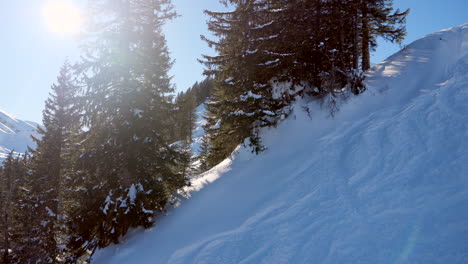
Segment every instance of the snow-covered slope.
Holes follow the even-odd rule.
[[[191,145],[191,149],[194,155],[194,156],[198,156],[200,153],[200,147],[202,142],[202,138],[204,134],[204,129],[203,127],[206,123],[206,119],[205,121],[204,116],[206,112],[205,106],[206,105],[202,104],[196,108],[197,119],[196,123],[196,127],[193,132],[192,139],[193,137],[193,141]]]
[[[31,138],[31,135],[35,134],[37,124],[32,122],[19,120],[10,114],[0,109],[0,162],[13,150],[20,153],[26,151],[28,146],[34,146],[34,143]]]
[[[278,127],[264,132],[263,140],[269,149],[260,155],[254,156],[246,149],[241,149],[229,159],[195,180],[190,198],[161,218],[152,230],[137,230],[127,236],[123,244],[111,246],[97,253],[93,263],[308,263],[468,263],[468,24],[435,33],[413,43],[377,66],[369,73],[368,92],[345,103],[333,120],[324,112],[313,111],[310,119],[302,109],[304,102],[299,102],[293,115]]]

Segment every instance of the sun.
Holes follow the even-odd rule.
[[[77,33],[83,24],[83,19],[80,11],[78,7],[71,2],[63,0],[58,0],[54,1],[50,1],[45,4],[43,8],[42,13],[45,23],[51,31],[61,34],[72,34]]]

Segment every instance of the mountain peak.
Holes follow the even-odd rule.
[[[39,125],[30,121],[25,121],[17,119],[17,118],[5,111],[0,109],[0,160],[4,159],[9,152],[14,151],[18,153],[22,153],[26,151],[28,146],[34,146],[35,144],[32,139],[30,135],[36,135],[36,127]]]

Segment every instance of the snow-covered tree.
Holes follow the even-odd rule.
[[[60,71],[56,84],[52,85],[52,91],[47,99],[43,113],[43,125],[36,128],[40,137],[34,137],[37,147],[30,150],[32,157],[29,165],[30,169],[29,181],[25,181],[25,185],[21,192],[26,196],[23,200],[21,206],[33,211],[35,219],[29,223],[30,231],[34,236],[34,244],[25,245],[25,251],[32,250],[27,247],[32,246],[35,252],[33,260],[23,258],[24,263],[36,260],[46,263],[53,263],[63,252],[65,227],[65,199],[67,190],[66,179],[70,177],[70,170],[72,162],[71,157],[76,147],[76,139],[80,133],[80,106],[78,96],[79,89],[74,83],[71,66],[66,61]]]
[[[118,243],[120,237],[126,233],[129,228],[139,226],[148,227],[152,225],[154,214],[163,211],[172,194],[187,183],[179,163],[185,157],[169,145],[174,117],[173,88],[168,72],[171,63],[162,29],[164,23],[175,16],[169,0],[122,0],[118,1],[98,0],[91,2],[90,31],[85,43],[83,60],[80,65],[86,88],[86,124],[88,128],[84,139],[81,143],[84,151],[77,162],[77,170],[82,172],[80,187],[76,193],[80,203],[71,215],[74,233],[69,244],[77,257],[113,242]]]
[[[0,257],[1,263],[25,263],[20,260],[25,247],[25,241],[32,241],[34,238],[34,234],[29,232],[30,230],[29,226],[31,222],[25,221],[30,219],[25,219],[24,215],[30,213],[26,211],[22,204],[30,201],[28,196],[23,195],[22,191],[28,179],[27,172],[27,155],[17,156],[12,150],[0,168],[0,245],[1,253]]]
[[[400,41],[405,34],[404,21],[407,12],[392,11],[392,0],[345,0],[335,1],[313,0],[220,0],[233,11],[222,12],[206,11],[209,16],[208,27],[216,39],[212,40],[202,37],[218,54],[214,56],[204,56],[205,74],[214,76],[214,87],[210,102],[207,106],[208,114],[208,122],[205,128],[210,138],[210,152],[207,156],[208,164],[214,165],[229,155],[236,146],[247,139],[255,152],[262,151],[262,147],[257,132],[260,127],[274,125],[280,117],[288,113],[287,105],[298,95],[309,95],[313,97],[327,100],[332,114],[336,111],[336,97],[348,91],[358,94],[364,91],[363,76],[359,62],[362,61],[362,71],[367,70],[369,47],[375,47],[375,38],[381,36],[392,41]]]

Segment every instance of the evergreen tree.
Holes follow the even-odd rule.
[[[207,162],[213,166],[229,155],[236,146],[248,138],[255,153],[263,149],[257,134],[260,127],[275,125],[279,118],[289,113],[288,106],[297,95],[308,95],[325,101],[329,107],[331,115],[337,110],[337,96],[346,95],[348,91],[358,94],[365,90],[363,72],[369,68],[369,51],[376,46],[375,40],[379,35],[391,41],[401,41],[405,34],[404,23],[407,12],[392,11],[392,0],[309,0],[220,0],[227,6],[231,6],[234,10],[227,12],[205,11],[211,18],[208,23],[208,28],[217,39],[213,40],[201,37],[219,53],[215,56],[204,56],[205,74],[214,77],[214,86],[211,101],[207,105],[208,115],[206,130],[209,138],[211,152],[207,155]]]
[[[236,146],[248,138],[254,152],[263,150],[257,136],[258,128],[275,124],[282,108],[287,100],[276,100],[273,96],[271,81],[278,71],[278,59],[274,58],[275,54],[263,45],[267,42],[277,41],[278,36],[272,29],[274,25],[270,18],[268,9],[269,5],[268,1],[252,1],[229,1],[235,5],[235,10],[230,12],[217,12],[205,11],[211,18],[208,27],[220,41],[213,41],[203,38],[220,54],[216,56],[204,56],[207,69],[205,73],[209,75],[214,75],[214,87],[210,101],[206,106],[208,111],[207,118],[206,132],[210,135],[211,150],[207,158],[209,163],[213,165],[225,158],[234,150]]]
[[[191,94],[192,92],[196,99],[196,106],[198,106],[203,103],[211,96],[211,92],[213,85],[213,81],[209,76],[202,81],[201,82],[197,82],[189,89]],[[185,92],[189,94],[189,91]]]
[[[3,163],[3,168],[1,169],[0,180],[0,199],[1,207],[0,220],[1,241],[2,255],[2,263],[11,263],[11,259],[10,252],[12,246],[11,239],[13,228],[12,229],[13,224],[12,217],[14,213],[14,209],[13,204],[15,188],[14,184],[15,172],[15,160],[13,151],[11,151]]]
[[[198,173],[202,173],[210,169],[211,168],[207,158],[210,151],[209,137],[208,135],[205,135],[202,137],[202,141],[200,147],[200,154],[198,158],[200,162],[200,164],[198,167]]]
[[[69,177],[68,172],[72,162],[69,158],[75,147],[74,140],[80,133],[80,117],[78,97],[79,88],[73,82],[71,71],[71,66],[66,61],[61,69],[56,84],[52,85],[52,91],[47,99],[43,113],[43,126],[39,126],[37,130],[40,137],[33,137],[37,145],[36,149],[31,149],[32,157],[30,166],[32,179],[26,187],[28,191],[23,190],[30,200],[35,202],[33,210],[35,214],[35,221],[31,231],[36,234],[35,258],[39,258],[42,263],[55,263],[57,258],[63,254],[62,250],[65,242],[63,240],[65,211],[64,205],[65,201],[65,177]],[[30,206],[27,201],[23,201],[26,208]]]
[[[197,106],[196,103],[197,97],[192,89],[188,89],[185,93],[183,92],[179,93],[176,98],[175,102],[176,106],[176,113],[175,126],[178,131],[175,133],[178,135],[175,141],[181,140],[191,142],[192,140],[192,133],[195,127],[197,116],[195,111]]]
[[[20,156],[15,156],[12,150],[3,164],[3,168],[0,168],[0,243],[0,247],[2,254],[0,257],[3,263],[19,263],[18,258],[20,255],[23,247],[22,240],[30,237],[30,235],[24,227],[25,224],[20,216],[24,213],[19,205],[21,204],[21,190],[25,178],[26,166],[25,159]]]
[[[182,140],[189,141],[191,142],[193,136],[192,133],[196,126],[196,121],[198,117],[196,112],[196,108],[205,102],[211,94],[211,90],[213,85],[212,79],[207,78],[201,82],[197,82],[191,87],[184,92],[180,92],[175,99],[175,103],[176,107],[174,125],[174,131],[172,134],[176,135],[172,141],[176,142]]]
[[[14,221],[16,223],[14,232],[12,234],[12,239],[15,245],[12,251],[11,259],[13,263],[36,263],[41,261],[44,262],[40,255],[43,250],[40,245],[42,240],[41,227],[41,220],[37,213],[37,209],[41,202],[36,199],[38,195],[33,195],[31,191],[35,184],[35,182],[30,169],[30,158],[29,154],[24,154],[22,158],[18,157],[16,164],[18,178],[16,180],[16,185],[17,185],[15,198],[12,205],[15,208]]]
[[[402,12],[399,10],[393,11],[392,4],[393,6],[393,0],[362,0],[359,7],[362,18],[362,70],[365,71],[370,68],[370,51],[375,49],[377,46],[377,37],[381,37],[389,41],[401,44],[401,42],[406,35],[406,27],[405,29],[406,17],[409,13],[409,9]]]
[[[71,215],[73,233],[69,245],[75,252],[75,259],[89,251],[93,252],[97,247],[106,247],[110,242],[118,243],[120,237],[126,233],[129,228],[139,226],[148,227],[152,225],[154,213],[162,212],[176,190],[186,185],[186,179],[179,164],[186,157],[169,145],[175,109],[172,99],[173,88],[167,73],[171,65],[164,36],[162,32],[162,24],[175,16],[169,0],[138,0],[134,1],[124,0],[119,1],[99,0],[91,3],[92,15],[89,20],[93,30],[86,42],[84,59],[80,66],[87,89],[86,94],[86,123],[89,128],[82,143],[84,150],[77,162],[77,170],[82,174],[76,194],[80,202]]]

